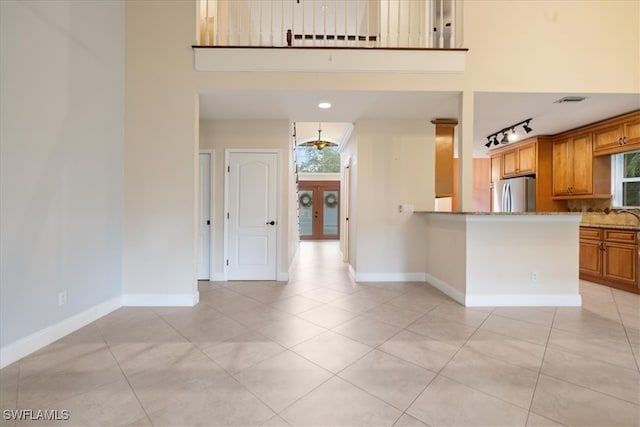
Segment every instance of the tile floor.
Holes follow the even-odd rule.
[[[288,282],[200,282],[201,303],[191,308],[122,308],[0,371],[0,409],[67,409],[71,419],[58,425],[188,426],[193,425],[266,426],[555,426],[638,426],[640,421],[640,296],[585,282],[581,283],[583,308],[494,308],[466,309],[424,283],[353,283],[340,259],[336,242],[303,242]],[[0,425],[27,425],[3,419]]]

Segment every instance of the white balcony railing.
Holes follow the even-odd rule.
[[[461,29],[457,24],[460,13],[460,0],[197,0],[199,4],[199,44],[204,46],[272,46],[333,47],[400,48],[461,48]]]

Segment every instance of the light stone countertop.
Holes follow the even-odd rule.
[[[473,212],[475,211],[466,212],[435,211],[419,210],[415,210],[414,213],[436,214],[455,215],[464,215],[487,216],[579,216],[583,214],[580,212]]]

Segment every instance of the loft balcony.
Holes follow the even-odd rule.
[[[464,71],[465,50],[462,46],[461,0],[198,0],[198,24],[199,44],[193,46],[195,58],[195,69],[199,71],[268,71],[333,72],[382,72],[455,73]]]

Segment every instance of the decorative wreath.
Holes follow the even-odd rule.
[[[337,206],[338,202],[337,198],[335,194],[334,194],[331,193],[326,195],[324,201],[327,207],[332,208],[336,206]]]
[[[307,208],[311,206],[312,204],[312,199],[310,195],[306,193],[302,195],[301,195],[299,199],[300,205],[305,208]]]

